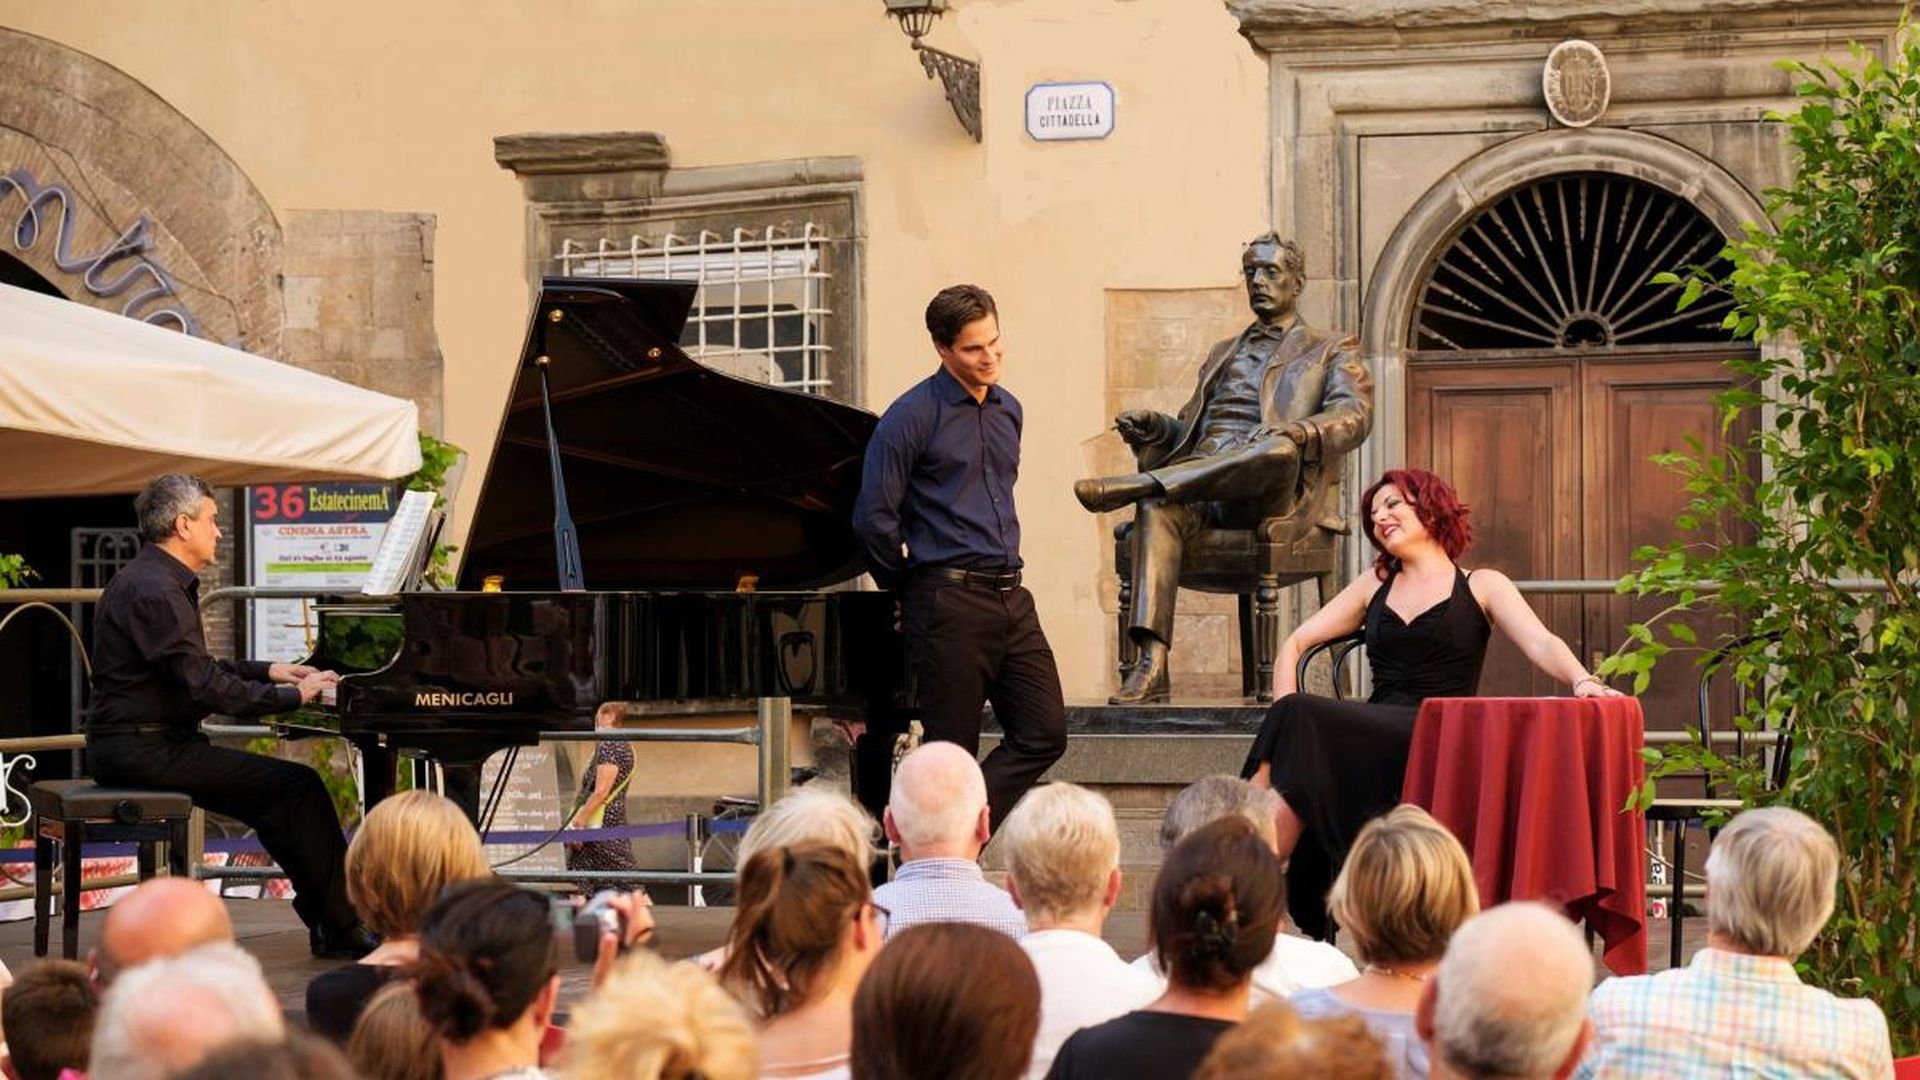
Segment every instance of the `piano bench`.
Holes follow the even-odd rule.
[[[170,874],[183,877],[189,874],[189,827],[194,807],[188,794],[164,790],[103,787],[87,779],[42,781],[32,784],[27,793],[33,819],[34,855],[34,955],[41,958],[48,953],[55,844],[60,846],[62,858],[62,955],[68,959],[77,958],[83,846],[86,842],[134,842],[138,844],[138,877],[143,881],[155,875],[155,843],[166,841]]]

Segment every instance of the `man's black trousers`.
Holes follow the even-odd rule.
[[[359,922],[346,898],[344,882],[345,845],[337,812],[317,773],[305,766],[251,753],[214,746],[202,733],[92,734],[88,737],[89,764],[96,781],[105,786],[151,787],[188,793],[197,806],[240,820],[254,829],[263,846],[288,876],[295,891],[294,909],[308,926],[345,929]]]
[[[1061,687],[1054,656],[1039,623],[1031,595],[1023,586],[1006,590],[923,579],[910,580],[902,592],[904,627],[926,740],[955,742],[977,756],[983,702],[991,702],[1004,739],[982,764],[995,831],[1027,789],[1063,754],[1066,744],[1066,720]]]

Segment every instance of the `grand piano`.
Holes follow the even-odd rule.
[[[542,731],[587,731],[604,700],[668,702],[730,699],[783,709],[797,703],[862,715],[904,703],[906,666],[890,593],[838,588],[863,570],[849,522],[865,446],[877,421],[871,413],[839,402],[730,377],[691,360],[676,344],[696,292],[692,283],[549,278],[541,289],[453,591],[410,591],[388,606],[320,607],[313,664],[343,673],[332,704],[281,717],[282,734],[343,736],[364,754],[364,797],[369,805],[391,791],[396,753],[428,758],[442,766],[446,793],[475,814],[482,763],[498,750],[535,743]]]

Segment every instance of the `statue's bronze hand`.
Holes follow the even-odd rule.
[[[1278,436],[1286,437],[1297,445],[1303,446],[1308,442],[1310,435],[1309,429],[1301,421],[1288,421],[1277,425],[1264,425],[1254,431],[1252,438],[1257,441]]]
[[[1169,433],[1169,426],[1164,415],[1148,410],[1129,410],[1116,416],[1116,430],[1127,444],[1132,447],[1147,445],[1165,440]]]

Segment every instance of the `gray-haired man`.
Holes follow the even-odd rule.
[[[1596,1034],[1595,1052],[1582,1063],[1580,1077],[1657,1077],[1684,1080],[1735,1075],[1893,1078],[1888,1021],[1875,1002],[1838,996],[1800,982],[1793,961],[1811,945],[1834,911],[1840,857],[1835,841],[1816,821],[1788,807],[1767,807],[1738,814],[1715,838],[1706,865],[1708,940],[1687,967],[1649,975],[1605,980],[1590,995],[1587,1012]]]
[[[213,562],[221,532],[211,488],[198,477],[170,473],[151,482],[134,502],[144,545],[137,557],[112,578],[97,605],[87,747],[91,770],[101,784],[170,789],[189,794],[198,806],[236,818],[251,826],[295,887],[295,909],[310,928],[312,950],[317,957],[356,958],[374,947],[345,896],[342,828],[329,795],[312,768],[213,745],[198,726],[209,712],[246,718],[287,711],[316,698],[337,676],[299,665],[218,659],[208,655],[200,619],[197,574]]]

